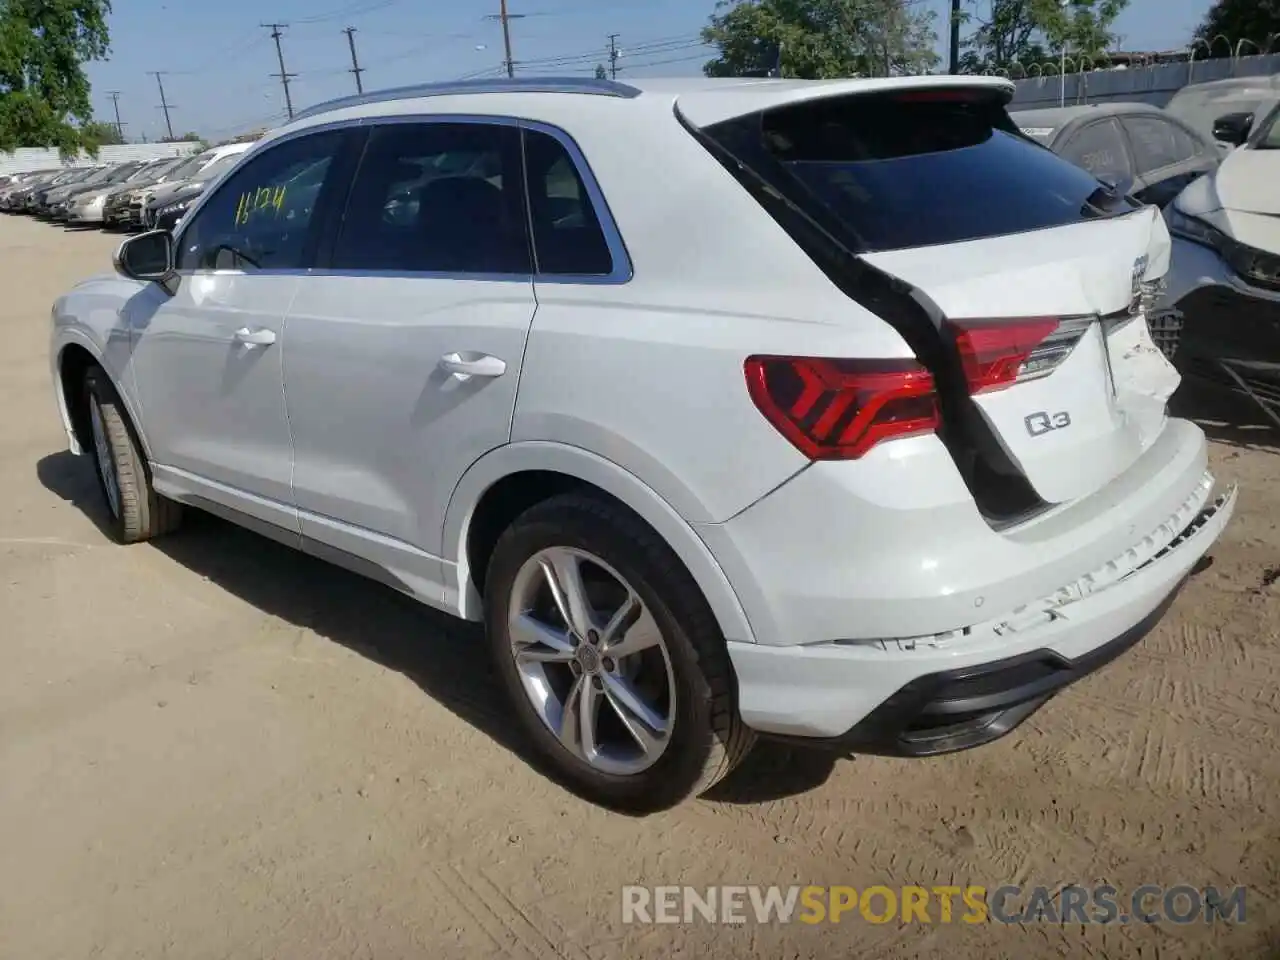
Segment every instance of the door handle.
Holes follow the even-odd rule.
[[[274,344],[276,340],[276,333],[269,329],[259,329],[251,330],[245,327],[235,331],[234,337],[237,342],[247,346],[266,346]]]
[[[454,352],[442,357],[439,365],[442,369],[465,380],[473,376],[488,378],[502,377],[506,370],[506,364],[503,360],[486,354],[472,355],[470,359],[464,358],[463,354]]]

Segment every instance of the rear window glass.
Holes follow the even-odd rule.
[[[983,91],[908,91],[893,94],[834,98],[774,110],[712,126],[705,132],[794,204],[804,209],[821,206],[826,220],[833,215],[853,242],[865,250],[888,250],[965,241],[1065,225],[1089,219],[1131,212],[1135,206],[1088,174],[1022,135],[994,94]]]

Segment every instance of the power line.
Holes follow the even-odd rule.
[[[706,59],[706,54],[694,54],[694,55],[629,64],[629,68],[636,69],[679,63],[691,62]]]
[[[627,57],[653,55],[676,52],[683,50],[705,47],[705,43],[699,38],[685,38],[660,41],[654,41],[627,47]],[[527,68],[553,68],[592,64],[599,60],[599,48],[576,54],[569,54],[519,62],[521,66]],[[620,58],[623,53],[619,51]]]
[[[108,95],[111,99],[113,103],[117,132],[121,140],[124,141],[123,125],[121,121],[119,109],[119,98],[121,95],[121,91],[108,91]]]
[[[263,43],[267,39],[258,34],[256,29],[240,37],[235,43],[223,49],[219,54],[200,65],[191,69],[174,71],[168,71],[169,75],[186,76],[193,76],[224,68],[237,61]]]
[[[287,23],[268,23],[259,25],[263,28],[271,30],[271,36],[275,43],[280,70],[279,74],[273,74],[281,79],[283,88],[288,118],[292,121],[294,113],[290,91],[289,80],[298,75],[288,73],[286,69],[282,51],[281,39],[282,35],[281,30],[287,27]]]
[[[358,2],[328,13],[307,17],[294,19],[294,23],[300,25],[308,25],[334,21],[375,12],[403,2],[403,0],[363,0]]]
[[[174,136],[170,115],[170,109],[177,109],[168,103],[166,97],[162,81],[162,77],[165,71],[151,71],[157,81],[161,101],[160,108],[163,110],[169,139],[172,140]]]
[[[352,64],[351,72],[355,78],[358,94],[363,94],[363,88],[361,74],[365,71],[360,66],[358,61],[354,38],[354,34],[358,31],[352,26],[348,26],[343,31],[347,36],[350,52]]]
[[[618,73],[618,66],[619,52],[617,48],[617,41],[620,35],[618,34],[609,34],[609,57],[611,78],[616,80]]]

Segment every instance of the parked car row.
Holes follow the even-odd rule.
[[[1148,319],[1156,342],[1186,375],[1213,382],[1253,399],[1280,425],[1280,90],[1264,79],[1245,89],[1236,81],[1202,85],[1215,90],[1186,89],[1167,110],[1140,103],[1118,103],[1013,112],[1011,116],[1025,135],[1142,202],[1162,207],[1174,243],[1165,296]],[[1227,111],[1209,121],[1202,110],[1211,103]]]
[[[114,229],[173,228],[192,201],[250,147],[250,143],[235,143],[207,149],[193,156],[32,171],[0,178],[0,210],[37,216],[57,222],[81,225],[98,225]]]

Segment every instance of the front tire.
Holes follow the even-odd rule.
[[[621,506],[588,496],[562,495],[541,503],[520,516],[497,541],[485,579],[485,607],[489,641],[504,685],[524,729],[558,778],[582,797],[607,807],[637,812],[661,811],[708,790],[742,761],[755,739],[737,713],[729,658],[722,633],[696,585],[670,548],[641,520]]]
[[[152,486],[147,462],[119,395],[101,368],[91,368],[84,377],[84,397],[91,436],[91,454],[109,515],[109,530],[118,541],[125,544],[143,541],[171,531],[177,527],[181,518],[181,506],[157,494]]]

